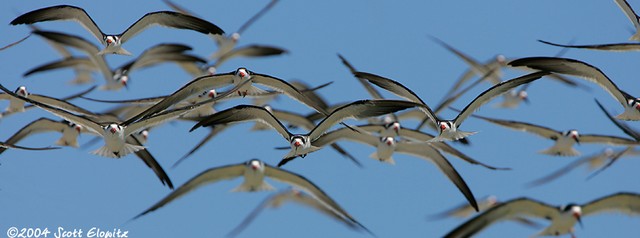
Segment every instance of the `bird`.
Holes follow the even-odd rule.
[[[57,52],[62,56],[62,59],[55,62],[67,62],[72,65],[68,67],[72,67],[74,72],[75,78],[69,81],[68,83],[74,85],[90,84],[94,82],[94,77],[90,74],[95,70],[96,70],[90,59],[86,57],[74,56],[71,51],[66,48],[64,44],[61,44],[54,41],[48,40],[45,37],[45,42],[48,44]],[[43,31],[35,25],[28,25],[32,31]],[[28,76],[28,74],[23,74],[24,77]]]
[[[65,20],[70,20],[77,21],[99,41],[106,47],[96,53],[100,55],[105,54],[117,54],[130,55],[132,54],[121,46],[131,38],[147,28],[154,25],[159,25],[172,28],[191,30],[212,36],[217,35],[224,34],[223,30],[212,23],[196,17],[176,12],[168,11],[162,11],[147,13],[121,33],[114,35],[109,35],[102,32],[102,31],[84,9],[75,6],[67,5],[58,5],[34,10],[21,15],[10,22],[11,25],[30,24],[46,21]]]
[[[636,32],[628,39],[631,41],[640,41],[640,19],[638,16],[626,0],[614,0],[615,2],[627,17],[633,24]]]
[[[605,166],[605,162],[610,161],[616,158],[627,155],[635,155],[640,154],[640,151],[630,150],[631,146],[623,149],[615,150],[611,148],[606,148],[600,152],[595,154],[583,157],[579,159],[575,160],[563,167],[547,175],[527,183],[525,187],[530,187],[539,186],[550,182],[578,167],[582,165],[587,165],[589,170],[593,170],[597,168],[602,168]]]
[[[582,224],[581,218],[585,216],[606,212],[617,212],[632,215],[636,215],[640,214],[640,194],[621,192],[599,198],[584,204],[578,204],[572,203],[562,206],[553,206],[540,201],[524,197],[514,199],[495,206],[489,209],[460,225],[444,236],[446,238],[469,237],[481,231],[485,228],[497,222],[506,220],[510,220],[516,217],[532,217],[550,220],[551,224],[534,236],[545,236],[570,234],[575,238],[573,226],[577,223]]]
[[[282,93],[304,104],[325,115],[329,114],[326,110],[322,108],[305,96],[298,90],[289,83],[281,79],[264,74],[254,73],[243,67],[231,72],[199,77],[192,80],[182,87],[138,115],[129,119],[128,121],[133,121],[151,116],[197,93],[211,88],[215,88],[230,85],[234,85],[234,87],[225,93],[221,93],[215,98],[222,98],[226,97],[230,94],[236,93],[240,96],[262,95],[268,91],[256,87],[252,84],[259,84],[265,86]]]
[[[343,224],[352,229],[358,230],[363,228],[349,220],[341,214],[326,205],[316,198],[298,189],[292,187],[270,195],[266,198],[253,210],[246,217],[244,220],[228,233],[227,237],[235,237],[250,225],[253,221],[261,212],[267,208],[278,208],[287,203],[296,203],[313,209]],[[366,231],[370,233],[367,229]]]
[[[83,95],[93,90],[93,88],[72,96],[65,99],[59,99],[43,95],[37,94],[33,94],[28,92],[26,86],[19,86],[15,91],[8,94],[6,93],[0,93],[0,100],[9,100],[9,105],[1,115],[3,117],[14,113],[23,112],[29,107],[25,105],[25,100],[22,98],[30,98],[36,100],[41,101],[54,107],[63,109],[68,111],[75,112],[87,116],[93,115],[93,113],[83,108],[77,106],[66,101]],[[21,97],[15,97],[11,94],[19,95]]]
[[[51,119],[42,117],[28,124],[15,133],[2,144],[14,144],[27,137],[35,133],[54,132],[58,132],[62,133],[62,137],[55,142],[56,145],[74,147],[78,147],[77,137],[82,133],[89,134],[91,132],[81,125],[64,120],[60,121],[55,121]],[[153,170],[164,186],[165,184],[171,189],[173,189],[173,185],[170,179],[162,167],[158,163],[154,157],[146,150],[141,150],[134,152],[149,168]],[[140,146],[143,144],[142,140],[146,140],[147,135],[146,130],[141,131],[141,132],[133,134],[126,138],[127,143]],[[0,148],[0,153],[3,153],[7,149],[6,148]],[[93,115],[96,117],[108,117],[104,115]]]
[[[373,74],[364,72],[357,72],[354,74],[356,77],[363,78],[376,85],[395,94],[400,97],[422,105],[421,109],[438,129],[439,135],[430,141],[455,140],[459,140],[477,132],[469,132],[458,130],[458,128],[466,118],[481,106],[496,97],[520,85],[530,83],[550,73],[543,70],[499,83],[481,93],[462,110],[454,120],[440,120],[437,116],[426,104],[423,100],[418,97],[413,91],[396,81]]]
[[[469,73],[465,73],[454,85],[445,95],[449,95],[452,94],[459,88],[468,80],[475,75],[488,75],[483,79],[491,82],[490,83],[494,85],[502,82],[502,76],[501,67],[506,66],[507,58],[503,55],[497,55],[492,61],[487,64],[484,64],[476,60],[460,51],[443,41],[436,37],[432,36],[430,38],[434,41],[439,44],[446,49],[457,56],[465,62],[469,67]]]
[[[607,135],[585,134],[580,134],[577,129],[572,129],[564,131],[559,131],[546,127],[529,123],[516,121],[495,119],[477,115],[472,116],[491,123],[516,130],[524,131],[545,138],[555,141],[555,144],[551,147],[540,152],[540,153],[557,156],[576,156],[581,154],[572,146],[577,143],[590,143],[605,144],[623,146],[633,146],[638,145],[637,141],[621,137]]]
[[[362,130],[369,133],[378,133],[378,137],[391,137],[398,136],[403,139],[409,142],[420,142],[429,141],[435,137],[435,136],[421,131],[407,128],[402,128],[404,129],[398,131],[397,134],[391,134],[388,132],[389,124],[385,125],[366,124],[364,125],[359,125],[353,126],[359,130]],[[502,168],[489,165],[476,160],[466,155],[460,151],[449,145],[446,142],[443,141],[439,142],[431,142],[428,144],[443,152],[454,156],[461,159],[466,162],[472,164],[481,166],[491,170],[510,170],[510,168]]]
[[[91,119],[74,114],[67,111],[50,105],[45,101],[29,98],[12,92],[0,84],[0,89],[6,93],[14,97],[28,102],[61,118],[82,126],[91,132],[102,137],[106,144],[91,153],[101,156],[115,158],[120,158],[128,154],[144,149],[145,147],[125,142],[128,136],[145,128],[153,126],[177,117],[195,108],[198,104],[188,107],[180,108],[162,113],[148,119],[129,123],[125,122],[121,123],[115,122],[97,122]]]
[[[216,59],[217,62],[225,55],[231,52],[235,47],[244,31],[263,15],[273,7],[277,2],[277,0],[271,0],[268,4],[248,20],[235,32],[231,34],[227,35],[221,34],[214,37],[215,42],[218,47],[217,51],[213,53],[210,57],[210,59]],[[197,16],[190,11],[180,6],[169,0],[163,0],[166,4],[174,10],[183,14],[194,16]],[[215,72],[215,66],[212,71]]]
[[[311,142],[311,146],[321,148],[328,144],[345,139],[369,145],[377,149],[370,157],[379,161],[391,164],[396,164],[391,154],[400,153],[412,155],[430,162],[436,165],[441,172],[455,185],[473,207],[478,211],[478,205],[470,189],[457,171],[443,155],[434,147],[427,142],[415,142],[401,141],[397,140],[393,137],[385,136],[377,136],[369,134],[365,131],[361,132],[353,131],[348,128],[342,128],[323,134],[318,138]]]
[[[344,120],[350,118],[361,119],[385,114],[421,105],[407,101],[389,100],[359,100],[336,109],[313,128],[312,130],[305,134],[293,134],[285,127],[279,119],[263,107],[248,105],[240,105],[219,112],[205,118],[192,127],[190,132],[200,127],[220,124],[237,123],[247,121],[262,121],[278,132],[291,145],[291,150],[285,155],[283,160],[279,163],[279,167],[298,156],[304,157],[308,153],[319,150],[320,148],[312,146],[312,142],[318,138],[334,125],[339,123]]]
[[[274,109],[267,105],[265,108],[266,109],[282,122],[288,123],[288,128],[295,127],[302,128],[310,132],[316,125],[315,123],[302,115],[293,112],[275,109]],[[330,147],[343,156],[355,163],[357,166],[362,167],[361,163],[352,155],[343,148],[336,143],[331,143]],[[257,128],[262,129],[262,127],[267,127],[264,129],[270,130],[271,128],[268,124],[258,121],[252,129],[253,131]]]
[[[97,55],[98,47],[86,40],[80,37],[57,32],[41,31],[34,31],[33,33],[53,42],[79,49],[87,53],[89,58],[78,58],[72,57],[33,68],[23,75],[26,76],[39,72],[64,67],[78,67],[82,66],[96,69],[101,72],[105,80],[106,84],[101,86],[100,89],[105,90],[119,90],[124,87],[127,87],[129,82],[129,73],[135,69],[141,69],[165,62],[205,62],[202,58],[182,53],[191,48],[187,46],[179,44],[161,44],[153,46],[146,50],[135,59],[126,63],[114,70],[108,64],[103,55]]]
[[[7,144],[15,144],[25,138],[35,133],[52,132],[59,132],[63,135],[54,143],[57,145],[75,147],[79,147],[77,139],[80,133],[88,133],[88,131],[81,126],[67,121],[57,121],[44,117],[38,119],[31,122],[23,127],[11,136],[4,142]],[[0,148],[0,153],[4,152],[6,148]]]
[[[461,218],[466,218],[473,215],[475,211],[473,207],[466,203],[463,203],[457,206],[429,217],[429,220],[441,219],[449,217]],[[491,195],[483,198],[478,202],[480,212],[483,212],[493,207],[502,203],[503,202],[499,201],[495,195]],[[542,227],[541,225],[534,221],[530,219],[522,217],[518,217],[513,219],[515,221],[525,226],[538,229]]]
[[[8,108],[4,111],[0,113],[0,118],[3,118],[13,114],[16,112],[25,111],[29,109],[35,107],[32,105],[28,105],[24,106],[24,103],[17,101],[12,97],[9,97],[3,93],[0,93],[0,100],[9,100],[10,104]],[[64,107],[63,105],[69,103],[65,101],[68,101],[77,98],[81,97],[93,91],[97,86],[93,86],[78,93],[65,97],[59,99],[53,98],[50,99],[52,104],[59,104],[59,106]],[[22,93],[19,87],[15,92],[30,95],[24,86],[20,86],[24,88]],[[48,98],[47,96],[41,95],[37,95],[34,97],[39,97]],[[14,101],[13,109],[11,104],[12,100]],[[73,108],[72,106],[68,108]]]
[[[227,180],[242,176],[244,179],[243,183],[231,191],[238,192],[252,192],[274,190],[274,187],[264,180],[267,177],[288,184],[306,192],[323,203],[331,209],[342,215],[352,222],[365,229],[367,229],[356,220],[335,201],[319,187],[306,178],[298,174],[269,165],[258,159],[252,159],[242,163],[211,168],[206,170],[195,176],[159,201],[152,206],[136,216],[132,220],[136,219],[160,208],[180,197],[204,185],[214,183],[223,180]]]
[[[525,58],[521,58],[510,62],[509,65],[515,67],[524,67],[552,72],[559,74],[565,74],[579,77],[597,84],[610,94],[613,97],[624,107],[624,112],[616,117],[619,119],[624,120],[640,120],[640,100],[639,100],[623,91],[599,69],[589,64],[575,59],[552,57],[529,57]]]

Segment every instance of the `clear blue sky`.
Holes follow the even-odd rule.
[[[221,67],[220,72],[229,72],[240,66],[288,80],[298,79],[313,85],[334,82],[319,92],[332,103],[347,102],[370,97],[335,56],[342,53],[357,69],[395,79],[411,88],[430,105],[436,105],[467,66],[464,62],[427,37],[433,35],[482,62],[502,53],[510,58],[554,55],[560,49],[539,43],[537,38],[564,44],[572,40],[577,44],[627,42],[632,25],[612,1],[592,1],[586,4],[575,1],[415,1],[399,3],[395,1],[282,1],[243,34],[239,45],[264,44],[278,46],[290,50],[288,55],[263,59],[233,59]],[[129,230],[129,237],[223,237],[270,193],[232,193],[228,191],[240,184],[240,179],[206,186],[130,223],[123,224],[171,192],[133,154],[118,160],[89,154],[98,144],[84,150],[71,148],[42,152],[10,150],[0,155],[0,237],[10,227],[88,229],[92,228]],[[331,150],[323,150],[288,164],[285,168],[308,177],[322,188],[357,219],[380,237],[439,237],[464,222],[455,218],[428,222],[425,217],[465,202],[464,197],[435,166],[420,159],[402,155],[395,155],[397,164],[392,166],[367,158],[374,148],[350,142],[340,142],[365,165],[360,169]],[[447,156],[478,199],[493,193],[503,200],[526,196],[559,205],[571,202],[582,203],[620,191],[640,192],[637,172],[640,162],[637,158],[625,158],[594,179],[585,180],[589,173],[580,168],[547,185],[530,189],[524,188],[525,183],[544,175],[578,158],[547,156],[536,152],[552,146],[552,142],[533,135],[501,128],[470,117],[460,129],[480,132],[471,137],[472,146],[453,145],[477,160],[496,166],[512,167],[513,171],[491,171]],[[153,129],[147,147],[165,169],[177,187],[205,169],[258,158],[275,165],[286,152],[272,149],[287,144],[275,131],[250,132],[251,123],[237,125],[221,134],[177,168],[170,166],[200,140],[208,131],[201,129],[188,133],[191,123],[179,122]],[[619,104],[599,87],[589,82],[590,91],[571,88],[547,79],[540,79],[529,88],[531,103],[512,110],[493,108],[490,103],[478,111],[481,115],[529,122],[563,130],[575,128],[582,132],[625,136],[598,109],[593,99],[598,98],[610,111],[621,112]],[[85,8],[104,32],[119,33],[147,12],[170,9],[160,1],[16,1],[0,1],[0,41],[3,45],[25,36],[30,31],[24,26],[8,26],[19,13],[59,4],[70,4]],[[23,78],[21,74],[34,67],[60,58],[42,39],[32,37],[21,44],[0,53],[1,83],[11,89],[25,84],[32,93],[61,97],[86,89],[64,84],[74,76],[69,69]],[[286,204],[280,209],[263,212],[240,237],[368,237],[307,208]],[[163,65],[131,73],[130,89],[117,92],[93,92],[89,96],[106,99],[128,99],[169,94],[190,80],[190,76],[174,64]],[[619,53],[571,50],[564,56],[582,60],[600,68],[624,90],[638,97],[637,70],[638,53]],[[206,1],[180,2],[187,8],[231,33],[266,4],[266,1]],[[135,56],[156,43],[177,42],[193,46],[195,55],[207,56],[216,49],[214,42],[197,33],[156,27],[143,32],[124,45]],[[628,237],[638,233],[638,218],[615,214],[584,217],[584,229],[576,226],[578,237]],[[41,110],[5,117],[0,123],[0,139],[4,140],[29,122],[43,116],[57,118]],[[506,221],[486,229],[477,237],[526,237],[538,232]],[[38,25],[44,29],[77,34],[97,43],[82,27],[72,22],[47,22]],[[19,144],[26,146],[47,146],[56,141],[60,134],[48,133],[27,138]],[[271,105],[276,108],[302,112],[312,111],[287,98],[282,98]],[[461,108],[489,85],[483,84],[455,103],[455,107]],[[584,156],[600,151],[605,146],[585,144],[576,147]],[[111,107],[77,99],[76,104],[98,112]],[[106,57],[113,68],[131,57],[110,55]],[[238,100],[217,105],[219,110],[250,101]],[[505,79],[520,76],[522,71],[505,70]],[[444,118],[455,117],[454,112],[446,111]],[[92,138],[81,136],[81,144]],[[413,128],[414,120],[403,124]],[[273,181],[280,189],[286,186]]]

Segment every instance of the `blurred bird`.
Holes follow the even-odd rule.
[[[546,228],[533,236],[557,236],[566,234],[570,234],[574,237],[574,230],[573,226],[577,223],[582,224],[581,218],[584,216],[592,215],[604,212],[617,212],[632,215],[640,215],[640,194],[627,193],[623,192],[603,197],[581,205],[572,203],[558,207],[552,206],[539,201],[524,197],[511,200],[495,206],[476,216],[470,220],[462,224],[444,236],[446,238],[452,238],[469,237],[481,231],[485,228],[497,222],[514,219],[520,217],[532,217],[550,220],[551,224]]]

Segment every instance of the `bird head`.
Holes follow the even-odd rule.
[[[245,68],[238,68],[235,73],[235,75],[243,79],[248,79],[250,75],[248,70]]]
[[[114,35],[109,35],[104,37],[104,42],[105,42],[107,46],[116,45],[120,44],[119,43],[119,37]]]
[[[19,95],[23,97],[27,97],[29,95],[28,91],[27,91],[25,86],[21,86],[17,88],[14,92]]]
[[[387,144],[385,145],[391,146],[395,145],[395,138],[393,137],[381,137],[380,140],[381,142]]]
[[[577,130],[573,129],[571,130],[570,130],[566,132],[565,131],[565,136],[568,137],[572,138],[577,144],[581,143],[579,141],[579,134]]]
[[[298,136],[293,136],[291,140],[291,143],[292,147],[296,148],[296,149],[304,145],[305,144],[305,140],[304,137]]]
[[[246,163],[247,167],[254,171],[263,171],[264,169],[264,162],[261,161],[257,159],[252,159]]]
[[[395,121],[390,123],[389,123],[385,125],[385,128],[388,129],[392,129],[396,134],[397,135],[399,134],[399,130],[401,129],[400,123]]]

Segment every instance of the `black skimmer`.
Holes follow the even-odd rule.
[[[574,144],[586,143],[605,144],[623,146],[634,146],[640,144],[637,141],[621,137],[607,135],[585,134],[580,134],[577,130],[573,129],[565,131],[559,131],[546,127],[529,123],[516,121],[495,119],[476,115],[472,116],[491,123],[515,130],[524,131],[547,139],[554,140],[555,144],[551,147],[539,153],[557,156],[575,156],[580,155],[580,152],[573,148]]]
[[[60,99],[52,98],[42,95],[37,95],[36,97],[50,98],[49,100],[55,105],[61,105],[68,104],[65,102],[76,98],[81,97],[93,91],[97,87],[94,86],[76,94],[61,98]],[[20,106],[18,102],[14,103],[14,108],[11,108],[11,100],[13,100],[13,97],[6,98],[8,96],[0,92],[0,98],[2,98],[10,100],[10,106],[4,112],[0,113],[0,118],[2,118],[11,115],[16,112],[23,111],[36,107],[32,105]],[[73,108],[76,106],[72,106],[68,108]]]
[[[345,139],[375,147],[376,151],[369,156],[372,158],[390,164],[396,164],[392,156],[395,153],[400,153],[412,155],[430,162],[436,165],[441,172],[454,184],[476,210],[478,210],[478,206],[474,196],[464,180],[446,158],[434,147],[428,142],[415,142],[399,141],[392,137],[381,137],[370,134],[365,131],[361,132],[353,131],[348,128],[341,128],[324,134],[311,142],[311,146],[315,148],[321,148],[331,143]]]
[[[241,36],[246,29],[263,15],[274,6],[277,2],[277,0],[271,0],[268,4],[253,16],[246,22],[235,32],[229,35],[225,35],[221,34],[214,37],[215,42],[218,47],[217,51],[213,53],[210,57],[210,59],[215,59],[217,65],[219,61],[220,64],[226,60],[221,58],[230,57],[234,57],[232,52],[237,44]],[[181,13],[188,15],[196,16],[195,14],[188,10],[168,0],[163,0],[166,4],[174,10]],[[274,54],[258,55],[266,52],[262,50],[255,51],[258,48],[251,47],[255,53],[259,53],[253,56],[261,56],[272,55]],[[210,74],[214,74],[218,66],[213,65],[206,68]]]
[[[81,133],[98,135],[78,124],[64,120],[62,121],[56,121],[46,118],[41,118],[30,123],[22,128],[8,139],[2,144],[13,144],[35,133],[56,132],[62,133],[62,137],[56,141],[56,144],[62,146],[78,147],[77,138]],[[157,176],[163,184],[173,190],[173,185],[169,177],[153,156],[146,150],[140,150],[135,152],[136,156],[142,160]],[[126,138],[126,143],[141,146],[147,138],[146,129],[137,133],[132,134]],[[91,115],[100,120],[114,120],[112,119],[106,119],[110,116],[104,115]],[[4,152],[7,148],[0,148],[0,153]]]
[[[258,159],[253,159],[246,162],[235,164],[211,168],[206,170],[195,176],[149,208],[133,218],[136,219],[148,213],[156,210],[162,207],[180,197],[204,185],[218,182],[222,180],[227,180],[239,177],[244,177],[244,182],[233,190],[235,192],[253,192],[269,190],[273,190],[275,188],[265,181],[265,176],[280,182],[286,183],[306,192],[323,203],[331,209],[339,213],[360,226],[364,227],[358,222],[336,202],[325,193],[322,189],[306,178],[298,174],[269,165]]]
[[[241,223],[228,233],[227,237],[235,237],[254,221],[253,220],[266,208],[279,208],[284,204],[290,202],[299,204],[313,209],[355,230],[362,229],[370,233],[366,228],[349,220],[343,215],[332,209],[316,198],[300,190],[293,188],[289,188],[270,195],[266,198],[255,208],[247,216]]]
[[[211,36],[224,34],[224,31],[217,26],[205,20],[192,16],[170,11],[161,11],[148,13],[143,16],[121,33],[116,35],[108,35],[102,32],[101,30],[84,9],[75,6],[65,5],[59,5],[39,9],[23,14],[11,21],[10,25],[27,24],[31,24],[44,21],[63,20],[73,20],[78,22],[106,47],[96,53],[101,55],[110,53],[117,54],[132,55],[121,46],[123,44],[137,34],[149,27],[157,24],[166,27],[196,31]]]
[[[91,112],[68,102],[66,100],[74,98],[79,97],[93,90],[93,88],[91,88],[78,94],[65,98],[64,100],[42,95],[36,94],[32,94],[28,92],[25,86],[19,86],[15,91],[8,94],[6,93],[0,93],[0,100],[9,100],[9,105],[1,115],[4,116],[11,114],[20,112],[24,112],[29,106],[25,106],[25,100],[22,98],[29,98],[40,101],[49,105],[53,107],[58,108],[77,113],[87,116],[93,115],[93,112]],[[11,95],[18,95],[21,97],[15,97]]]
[[[39,31],[34,31],[33,34],[39,35],[50,41],[75,48],[86,52],[89,57],[88,61],[84,58],[75,59],[73,58],[67,58],[60,61],[51,63],[37,67],[25,73],[25,76],[46,70],[63,67],[89,65],[101,72],[107,84],[101,86],[100,89],[105,90],[118,90],[128,85],[129,79],[128,74],[133,70],[147,67],[164,62],[204,62],[204,60],[198,57],[184,54],[182,52],[190,48],[183,45],[175,44],[160,44],[152,47],[146,50],[137,58],[114,70],[108,65],[103,55],[95,54],[99,50],[97,46],[86,40],[80,37],[57,32]]]
[[[615,2],[627,17],[633,24],[636,32],[629,38],[629,40],[634,41],[640,41],[640,19],[638,16],[626,0],[614,0]]]
[[[459,226],[444,236],[447,238],[469,237],[479,232],[483,229],[497,222],[513,219],[519,217],[532,217],[550,220],[551,224],[534,236],[555,236],[569,234],[573,236],[574,232],[573,226],[577,223],[582,224],[581,218],[585,216],[592,215],[604,212],[618,212],[633,215],[640,215],[640,195],[631,193],[622,192],[600,198],[584,204],[569,204],[557,207],[539,201],[524,197],[511,200],[495,206]]]
[[[217,113],[205,118],[192,127],[191,131],[203,126],[208,126],[220,124],[237,123],[247,121],[261,121],[267,124],[274,129],[286,140],[290,143],[291,149],[290,151],[279,164],[279,166],[298,156],[303,156],[320,148],[314,147],[312,142],[318,138],[334,125],[339,123],[346,119],[350,118],[361,119],[378,116],[421,105],[409,101],[387,100],[359,100],[341,107],[335,110],[319,123],[307,134],[293,134],[283,125],[281,121],[277,118],[265,108],[251,105],[240,105]]]
[[[505,93],[518,86],[532,82],[550,73],[541,71],[526,75],[499,83],[483,92],[468,104],[458,115],[454,120],[440,120],[437,116],[426,104],[423,100],[418,97],[415,93],[400,83],[387,78],[372,74],[363,72],[357,72],[353,75],[357,77],[363,78],[376,85],[395,94],[400,97],[422,105],[421,109],[438,129],[439,135],[430,141],[455,140],[459,140],[477,132],[466,132],[457,129],[464,120],[481,106],[488,102],[492,99]]]
[[[265,108],[281,121],[289,123],[289,126],[301,127],[310,131],[315,127],[315,123],[309,120],[303,116],[296,113],[273,109],[266,105]],[[209,133],[192,149],[186,154],[174,163],[173,167],[175,167],[182,162],[188,157],[194,153],[216,135],[222,131],[228,128],[228,124],[217,124],[209,127],[210,129]],[[335,144],[330,144],[332,148],[342,155],[351,160],[360,167],[362,166],[356,159],[343,148],[338,145],[334,143]],[[269,125],[258,121],[256,125],[266,126],[268,130],[272,128]],[[197,121],[202,118],[192,118]],[[253,130],[257,127],[255,126],[251,129]],[[287,147],[282,149],[288,149]]]
[[[462,203],[457,206],[442,212],[438,214],[433,215],[429,217],[430,220],[441,219],[449,217],[460,218],[460,219],[465,218],[472,216],[476,212],[473,207],[466,203]],[[502,203],[502,202],[498,200],[496,196],[491,195],[485,197],[478,202],[480,212],[483,212],[493,207]],[[541,225],[535,222],[530,219],[520,217],[518,218],[514,218],[513,220],[523,225],[538,229],[542,227]]]
[[[576,76],[597,84],[607,92],[623,106],[624,112],[616,117],[619,119],[624,120],[640,120],[640,100],[639,100],[619,89],[617,85],[603,73],[600,69],[581,61],[573,59],[552,57],[530,57],[528,58],[522,58],[510,62],[509,65],[516,67],[525,67],[539,70],[543,70],[561,74]]]
[[[89,84],[94,82],[94,79],[91,73],[98,70],[93,64],[89,58],[83,57],[75,56],[66,48],[64,44],[61,44],[54,41],[48,40],[45,37],[45,41],[57,52],[62,56],[62,59],[55,62],[66,62],[66,60],[72,61],[76,60],[80,62],[71,62],[71,65],[67,67],[72,67],[74,71],[75,78],[70,81],[69,80],[69,84]],[[28,25],[32,31],[40,31],[42,30],[34,25]],[[23,76],[27,76],[29,74],[25,73]]]
[[[402,129],[396,134],[390,134],[387,132],[389,129],[388,125],[381,125],[369,124],[367,125],[359,125],[355,126],[359,130],[363,130],[370,133],[378,133],[378,137],[393,137],[398,136],[403,139],[410,142],[422,142],[429,141],[435,137],[435,136],[421,131],[407,128]],[[461,159],[466,162],[471,163],[469,164],[479,165],[488,169],[495,170],[510,170],[510,168],[503,168],[491,166],[483,163],[472,158],[451,146],[444,141],[442,142],[430,142],[429,144],[435,148],[443,152],[454,156]]]
[[[81,126],[67,121],[55,121],[51,119],[42,117],[24,126],[5,141],[6,144],[14,144],[29,136],[37,133],[54,132],[58,132],[62,133],[62,137],[55,142],[55,145],[75,147],[79,147],[77,139],[80,133],[88,133],[88,131]],[[0,148],[0,154],[6,149]]]
[[[271,76],[252,72],[244,68],[238,68],[237,70],[227,73],[204,76],[194,79],[173,93],[135,117],[127,121],[133,121],[150,116],[163,110],[193,95],[211,88],[216,88],[228,85],[234,85],[234,87],[226,92],[220,94],[215,98],[223,98],[234,92],[241,96],[254,95],[261,95],[268,92],[264,90],[256,87],[252,84],[259,84],[280,92],[326,115],[330,114],[326,110],[320,107],[313,101],[303,95],[302,93],[289,83],[281,79]]]
[[[635,155],[640,154],[640,151],[631,150],[629,149],[634,147],[628,147],[621,149],[615,150],[611,148],[606,148],[600,152],[575,160],[563,167],[543,177],[537,179],[526,184],[527,187],[531,187],[538,186],[548,183],[554,180],[576,168],[583,165],[587,166],[589,170],[593,170],[597,168],[604,168],[606,162],[611,161],[622,156],[629,155]]]
[[[130,135],[142,130],[178,117],[188,112],[197,106],[197,104],[193,106],[171,110],[156,115],[145,120],[119,123],[117,122],[96,122],[90,118],[81,116],[74,114],[55,106],[49,105],[47,101],[36,98],[25,97],[21,94],[13,93],[0,84],[0,89],[6,93],[20,100],[23,100],[66,120],[82,126],[89,131],[104,138],[105,145],[92,153],[105,157],[120,158],[128,154],[144,149],[143,146],[127,143],[126,140]]]

